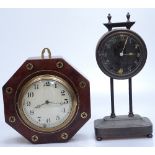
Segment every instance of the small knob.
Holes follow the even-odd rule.
[[[110,13],[109,13],[107,17],[108,18],[108,22],[111,23],[111,19],[112,17]]]
[[[130,16],[129,11],[126,16],[127,20],[128,23],[130,20]]]

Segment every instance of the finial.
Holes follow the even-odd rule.
[[[127,20],[128,23],[130,20],[130,16],[129,11],[126,16]]]
[[[108,22],[111,23],[111,19],[112,17],[110,13],[109,13],[107,17],[108,18]]]

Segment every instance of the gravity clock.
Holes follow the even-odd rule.
[[[31,142],[35,143],[65,142],[70,139],[86,122],[90,117],[90,94],[89,81],[84,77],[63,59],[61,58],[51,58],[51,53],[49,49],[45,48],[42,52],[41,58],[31,58],[26,61],[16,72],[3,87],[4,104],[5,112],[5,119],[7,123],[21,134]],[[49,56],[45,58],[44,54],[47,50]]]
[[[127,22],[113,23],[111,21],[111,14],[108,15],[108,23],[104,24],[108,29],[108,32],[102,36],[97,45],[96,50],[96,57],[97,63],[99,67],[103,73],[110,77],[111,99],[111,117],[107,116],[103,119],[99,119],[94,121],[95,132],[97,140],[100,140],[110,138],[138,137],[145,136],[152,137],[152,124],[150,120],[146,117],[142,117],[133,113],[132,102],[132,77],[141,71],[145,64],[147,57],[147,51],[145,43],[141,37],[135,32],[130,30],[131,26],[136,22],[130,22],[130,15],[128,12],[127,16]],[[116,116],[114,108],[114,79],[120,79],[118,80],[128,79],[129,83],[129,115]],[[117,28],[119,27],[127,27],[125,28]]]

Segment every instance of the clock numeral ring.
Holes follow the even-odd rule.
[[[28,63],[26,66],[27,70],[32,70],[34,66],[33,65],[32,63]]]
[[[37,142],[39,138],[38,137],[37,135],[33,135],[31,138],[31,139],[33,142]]]
[[[13,88],[11,87],[7,87],[6,90],[7,95],[8,94],[12,94],[13,90]]]
[[[9,122],[12,123],[14,123],[16,120],[15,116],[10,116],[9,118]]]
[[[68,134],[64,132],[64,133],[61,134],[61,138],[65,140],[68,139]]]

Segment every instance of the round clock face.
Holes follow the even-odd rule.
[[[137,74],[143,67],[146,61],[147,55],[147,50],[144,42],[140,36],[134,32],[129,30],[123,29],[119,29],[117,30],[113,30],[104,35],[99,42],[96,49],[96,59],[99,66],[102,71],[107,75],[115,79],[125,79],[130,78]]]
[[[54,131],[60,129],[64,127],[71,121],[75,114],[77,104],[77,100],[76,99],[75,94],[71,86],[64,80],[62,78],[50,75],[42,75],[34,78],[27,83],[25,85],[22,89],[22,90],[19,96],[19,100],[18,107],[20,115],[25,123],[32,128],[41,131],[45,131],[49,132]]]

